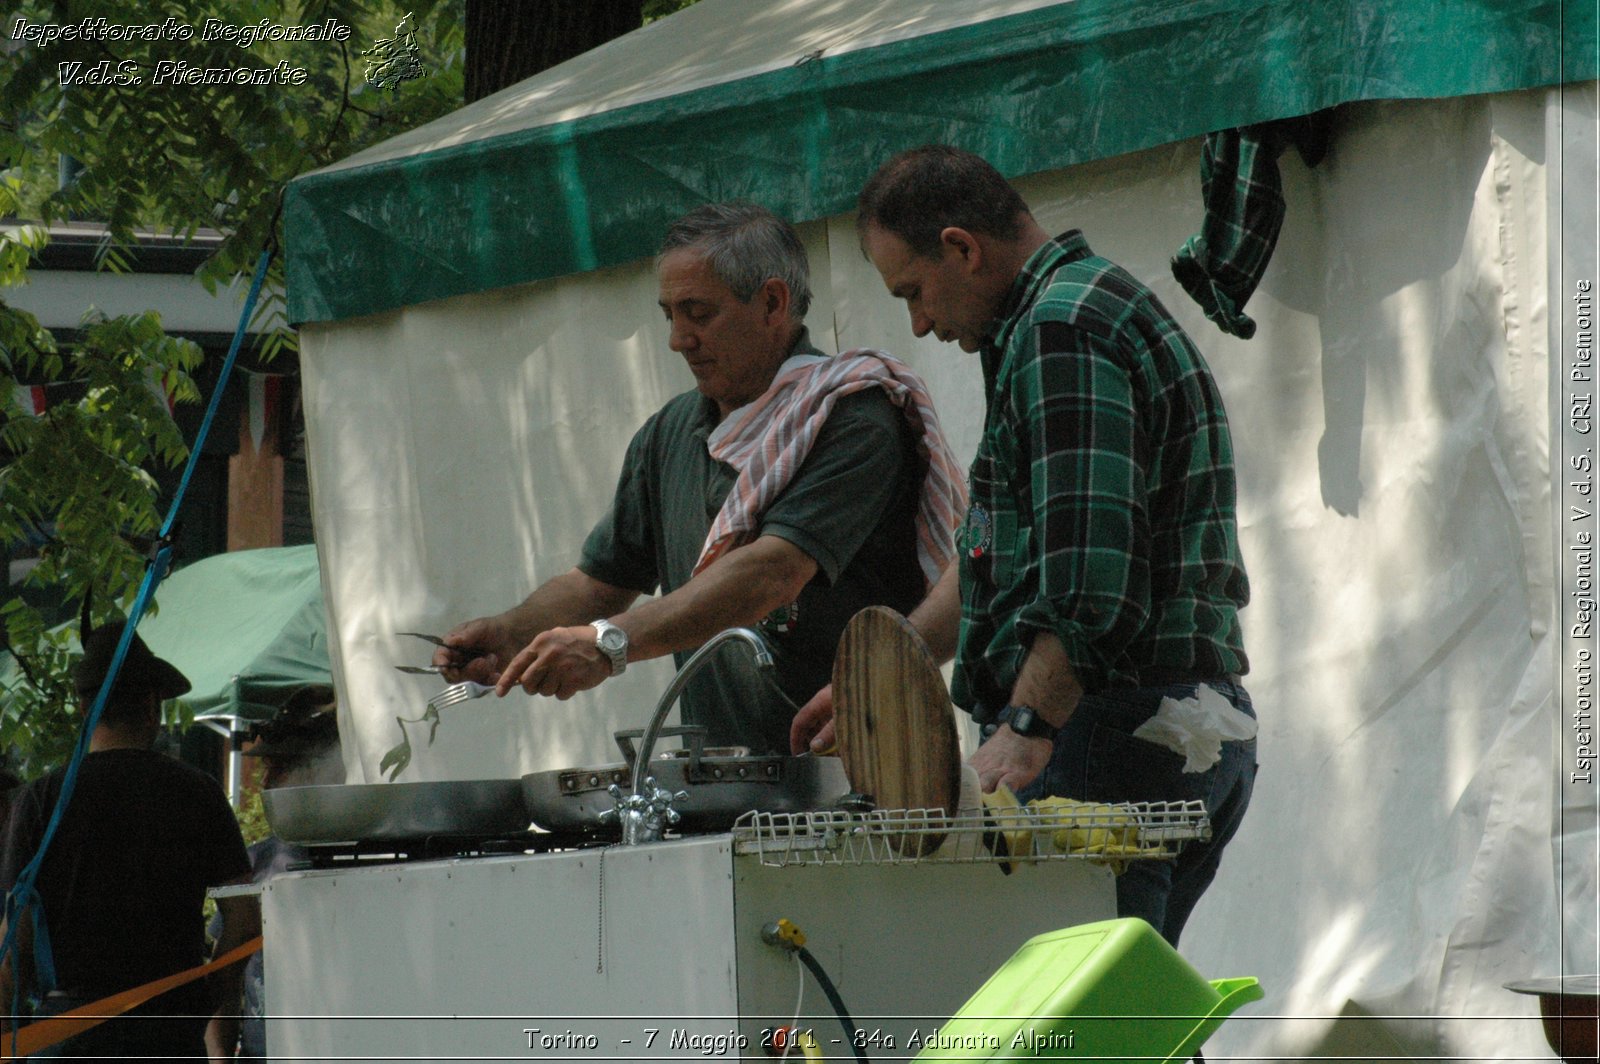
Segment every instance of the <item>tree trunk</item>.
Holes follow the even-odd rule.
[[[466,50],[464,75],[466,103],[471,103],[641,26],[642,0],[466,0],[465,21]]]

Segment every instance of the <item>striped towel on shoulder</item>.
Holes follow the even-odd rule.
[[[712,526],[694,571],[698,573],[727,551],[752,539],[764,512],[786,489],[811,449],[837,399],[870,387],[881,387],[909,420],[927,467],[917,516],[918,560],[930,588],[955,556],[954,531],[967,506],[965,481],[946,440],[925,383],[906,364],[883,352],[859,348],[792,369],[780,375],[761,397],[729,416],[707,444],[712,457],[738,470],[738,479]]]

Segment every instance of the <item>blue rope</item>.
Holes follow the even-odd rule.
[[[14,954],[17,929],[21,919],[30,916],[34,933],[35,977],[40,995],[55,989],[55,970],[41,901],[36,888],[37,876],[75,790],[78,771],[139,624],[158,585],[165,578],[173,557],[170,536],[229,379],[265,278],[272,252],[270,247],[263,250],[237,328],[178,487],[160,531],[159,546],[146,571],[113,656],[109,670],[89,710],[62,779],[61,790],[37,852],[20,873],[5,902],[6,932],[0,944],[0,966]],[[12,1015],[20,1014],[20,979],[14,983]],[[15,1028],[11,1039],[15,1056]]]

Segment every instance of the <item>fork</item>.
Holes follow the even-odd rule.
[[[428,700],[427,705],[430,710],[437,710],[481,697],[494,691],[496,687],[471,681],[463,681],[448,686]]]

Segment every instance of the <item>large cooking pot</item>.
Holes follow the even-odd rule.
[[[687,749],[665,752],[651,759],[648,772],[662,789],[686,794],[673,805],[680,818],[674,826],[680,833],[727,830],[741,814],[753,810],[774,813],[789,813],[828,807],[850,789],[838,758],[810,756],[751,756],[745,748],[704,748],[704,727],[660,728],[660,735],[680,735],[688,741]],[[615,738],[624,758],[622,762],[583,768],[540,771],[521,778],[526,811],[536,825],[553,832],[615,837],[621,830],[615,819],[600,816],[616,806],[608,788],[615,784],[628,794],[637,755],[633,744],[643,730],[617,731]]]
[[[267,821],[281,840],[302,845],[324,845],[356,842],[409,840],[433,836],[454,835],[486,837],[527,831],[530,821],[522,799],[521,780],[486,780],[281,787],[262,792]]]

